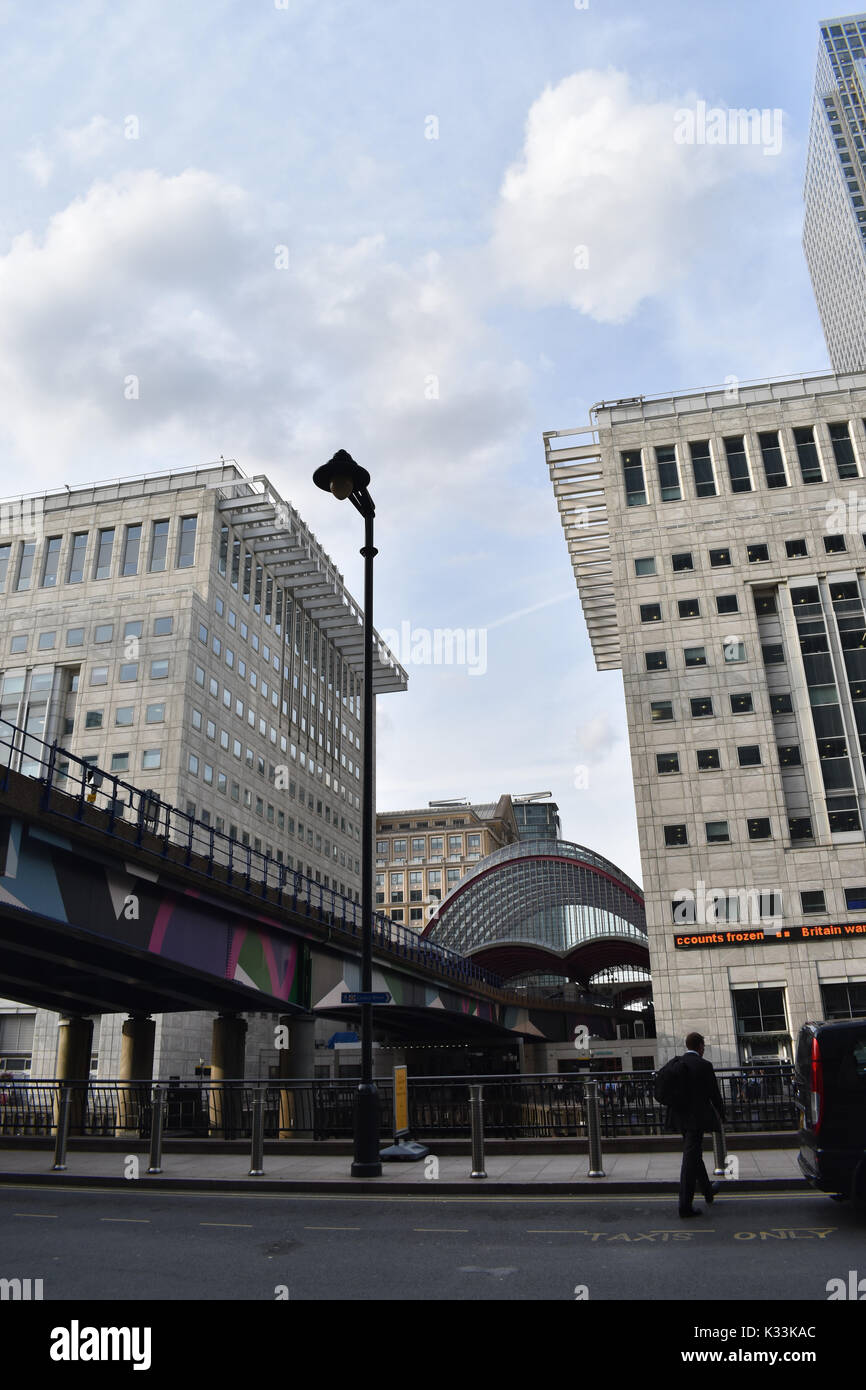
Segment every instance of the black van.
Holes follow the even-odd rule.
[[[866,1202],[866,1018],[839,1021],[807,1023],[800,1030],[796,1054],[796,1101],[801,1117],[799,1167],[809,1184],[838,1198],[854,1198],[860,1203]]]

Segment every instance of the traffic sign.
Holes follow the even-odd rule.
[[[386,992],[342,992],[340,1001],[344,1004],[387,1004],[391,1002],[392,996]]]

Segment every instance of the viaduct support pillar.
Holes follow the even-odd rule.
[[[209,1093],[210,1131],[228,1139],[239,1137],[243,1099],[243,1086],[247,1021],[234,1014],[220,1014],[213,1022],[211,1061],[211,1083]]]

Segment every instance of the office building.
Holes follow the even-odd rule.
[[[236,465],[222,462],[208,467],[73,488],[0,502],[0,737],[16,726],[155,794],[210,826],[357,900],[361,883],[361,817],[363,618],[342,577],[295,510],[264,477],[247,479]],[[209,1061],[211,1019],[203,1014],[162,1015],[156,1032],[155,1074],[190,1076]],[[56,1015],[38,1015],[31,1047],[33,1074],[54,1074]],[[104,1017],[97,1042],[99,1075],[117,1075],[122,1018]],[[377,643],[373,693],[406,689],[406,674],[384,647]],[[248,1036],[249,1075],[266,1066],[273,1040],[272,1020],[263,1016]],[[2,1016],[2,1052],[22,1061],[27,1028],[20,1011]],[[26,746],[11,757],[16,771],[36,770]]]
[[[833,369],[837,373],[866,370],[866,12],[821,23],[805,182],[804,248]]]
[[[602,403],[592,411],[591,428],[545,434],[546,455],[597,668],[622,671],[633,769],[660,1056],[671,1055],[691,1028],[707,1035],[716,1064],[790,1058],[798,1029],[805,1020],[866,1013],[866,771],[866,374],[798,378],[712,391]]]

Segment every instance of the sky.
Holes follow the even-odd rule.
[[[299,509],[356,594],[362,593],[360,518],[313,487],[312,471],[342,447],[368,469],[377,510],[375,626],[391,634],[409,674],[409,690],[377,701],[377,804],[381,811],[425,806],[432,799],[552,792],[565,834],[641,877],[621,674],[596,672],[544,457],[542,431],[585,427],[595,401],[829,368],[801,246],[802,187],[819,21],[828,15],[812,0],[661,0],[651,6],[632,0],[378,0],[372,7],[341,0],[109,0],[22,6],[0,0],[0,65],[6,118],[0,136],[5,195],[0,218],[0,495],[234,459],[248,475],[263,474]],[[753,107],[768,114],[761,143],[709,143],[697,112]],[[435,631],[460,632],[451,653]]]

